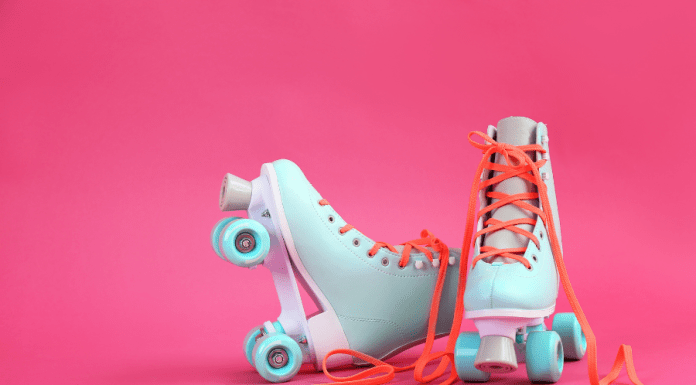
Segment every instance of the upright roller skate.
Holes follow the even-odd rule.
[[[220,220],[211,233],[212,246],[220,257],[240,267],[264,266],[271,271],[281,306],[281,312],[276,321],[268,321],[250,331],[244,339],[244,352],[248,361],[262,377],[271,382],[289,381],[296,374],[303,363],[312,363],[317,370],[348,364],[362,364],[374,357],[380,359],[387,358],[424,341],[432,328],[437,337],[449,333],[454,312],[458,280],[456,269],[446,269],[458,263],[460,250],[449,249],[426,230],[419,239],[396,246],[370,239],[347,223],[312,186],[298,167],[287,159],[262,165],[260,177],[249,182],[229,174],[224,178],[220,196],[220,207],[222,211],[246,210],[249,219],[231,217]],[[320,311],[307,319],[298,288],[298,281],[304,287]],[[440,315],[429,325],[433,295],[437,287],[442,297],[437,299]],[[350,355],[354,350],[365,354]]]
[[[559,314],[554,317],[553,330],[548,330],[544,322],[554,311],[559,287],[559,276],[555,265],[545,221],[531,167],[521,155],[526,155],[537,169],[546,185],[551,211],[558,213],[548,146],[548,134],[544,123],[538,124],[530,119],[513,117],[501,120],[497,127],[489,126],[488,137],[497,142],[484,166],[480,181],[478,225],[475,243],[475,256],[468,278],[464,297],[465,317],[473,321],[479,333],[462,333],[458,338],[455,359],[457,372],[464,381],[480,382],[487,381],[491,373],[508,373],[516,370],[519,362],[526,362],[528,378],[533,382],[555,382],[560,378],[565,359],[579,360],[584,356],[586,345],[585,338],[573,313]],[[553,219],[559,244],[561,240],[560,225],[556,214]]]
[[[475,223],[478,231],[474,234],[474,258],[469,272],[461,276],[466,285],[463,299],[465,318],[472,319],[478,331],[459,334],[454,351],[455,368],[459,378],[466,382],[487,382],[492,373],[508,373],[516,370],[519,363],[525,362],[528,379],[535,383],[555,383],[561,378],[565,360],[581,360],[589,348],[590,383],[600,385],[597,373],[595,338],[571,287],[562,257],[561,234],[549,147],[549,133],[545,125],[524,117],[512,117],[501,120],[497,127],[489,126],[487,134],[472,132],[468,138],[473,146],[483,151],[484,155],[477,171],[471,196],[464,247],[469,247]],[[623,345],[612,372],[601,384],[608,384],[616,378],[625,360],[633,384],[640,384],[633,368],[630,347]],[[550,331],[544,321],[554,313],[560,282],[575,313],[555,314]],[[479,204],[478,216],[473,219],[477,193]],[[485,143],[472,140],[473,135],[479,136]]]

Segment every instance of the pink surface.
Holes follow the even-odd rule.
[[[423,227],[431,230],[452,246],[461,246],[465,201],[480,154],[466,143],[466,134],[511,115],[524,115],[549,124],[566,259],[572,281],[599,341],[600,372],[606,373],[621,342],[633,345],[638,373],[645,384],[686,384],[696,382],[693,335],[696,324],[694,206],[694,108],[696,100],[696,9],[691,2],[580,1],[336,2],[49,2],[44,4],[7,0],[0,3],[0,339],[0,384],[246,384],[263,382],[242,357],[241,341],[249,328],[278,315],[279,307],[266,269],[244,270],[217,259],[208,242],[210,228],[224,215],[217,208],[218,185],[226,171],[252,180],[264,162],[286,157],[299,164],[316,187],[349,222],[377,240],[400,242],[414,238]],[[587,384],[585,361],[567,365],[561,384]],[[296,376],[295,383],[322,382],[324,376],[308,371]],[[493,383],[527,383],[523,370]],[[415,350],[394,361],[406,363],[418,354]],[[568,311],[566,298],[559,298],[558,310]],[[412,384],[411,374],[401,374],[399,380]]]

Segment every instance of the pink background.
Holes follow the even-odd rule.
[[[240,269],[217,258],[209,245],[209,230],[224,215],[216,208],[220,182],[226,171],[252,180],[263,163],[286,157],[298,163],[317,188],[349,222],[374,239],[399,243],[413,238],[426,227],[452,246],[461,247],[466,199],[480,154],[466,143],[466,134],[511,115],[524,115],[549,124],[566,259],[571,279],[599,340],[600,372],[607,373],[620,343],[633,345],[638,373],[645,384],[696,383],[694,345],[696,272],[693,191],[696,84],[696,10],[692,2],[581,1],[315,2],[48,2],[44,4],[4,0],[0,8],[0,384],[246,384],[263,382],[242,357],[241,341],[249,328],[277,316],[279,309],[268,271]],[[585,361],[567,365],[561,384],[587,384]],[[510,376],[496,376],[494,383],[527,383],[523,369]],[[294,383],[324,382],[323,375],[303,370]],[[418,354],[413,350],[393,361],[407,363]],[[568,310],[567,300],[560,298],[558,310]],[[401,382],[412,383],[411,374],[400,374]]]

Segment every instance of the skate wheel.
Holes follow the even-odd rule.
[[[258,222],[248,219],[238,219],[225,225],[220,234],[219,239],[219,246],[222,256],[229,261],[234,264],[241,267],[252,267],[263,262],[270,249],[270,237],[267,230]]]
[[[554,316],[552,329],[558,333],[561,339],[563,346],[565,359],[570,360],[578,360],[582,359],[586,351],[587,343],[586,338],[574,313],[559,313]]]
[[[480,338],[478,332],[463,332],[458,336],[454,353],[454,365],[457,373],[460,379],[465,382],[487,382],[490,377],[490,373],[484,372],[475,368],[474,364],[478,349],[480,345]]]
[[[563,346],[559,335],[554,331],[536,331],[528,334],[526,346],[526,367],[529,380],[535,383],[555,383],[560,379],[562,372],[564,363],[563,352]]]
[[[214,250],[216,254],[220,257],[224,259],[221,253],[219,246],[219,237],[224,227],[231,222],[240,218],[236,217],[229,217],[221,220],[215,225],[211,233],[211,243]]]
[[[245,337],[243,343],[245,356],[248,362],[254,367],[253,357],[252,355],[254,347],[256,343],[257,337],[261,334],[261,330],[262,326],[257,326],[249,331]]]
[[[300,369],[302,362],[302,352],[297,342],[285,334],[273,333],[260,338],[253,350],[254,364],[257,371],[264,379],[275,383],[288,381],[294,377]]]
[[[526,362],[526,342],[524,338],[524,334],[516,334],[516,340],[514,345],[517,361],[519,363]],[[545,331],[547,330],[545,325],[542,321],[542,323],[538,325],[526,326],[526,332],[530,333],[534,331]]]
[[[253,350],[259,337],[262,333],[263,325],[259,325],[248,332],[244,339],[243,343],[245,356],[248,362],[254,367]],[[278,320],[272,323],[278,333],[284,333],[284,329]]]

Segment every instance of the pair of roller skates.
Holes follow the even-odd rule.
[[[484,153],[472,188],[463,250],[448,247],[425,229],[420,238],[398,245],[373,241],[346,222],[316,190],[296,165],[285,159],[262,165],[261,175],[250,182],[228,174],[223,180],[219,207],[224,211],[247,210],[248,219],[233,217],[222,219],[212,230],[211,241],[217,255],[240,267],[265,266],[271,271],[282,309],[276,321],[268,321],[250,331],[242,343],[247,360],[269,382],[283,382],[292,379],[303,364],[312,364],[336,381],[382,384],[392,379],[395,372],[413,368],[417,380],[424,383],[443,375],[448,364],[454,364],[447,382],[487,382],[491,374],[515,371],[519,362],[525,362],[530,381],[552,383],[559,380],[565,360],[581,360],[590,346],[590,378],[596,377],[595,339],[570,287],[561,254],[561,239],[546,125],[524,118],[514,117],[501,120],[497,127],[489,126],[487,134],[471,133],[468,140]],[[413,365],[399,369],[382,361],[425,341],[423,354]],[[544,321],[553,314],[561,281],[575,312],[557,314],[549,331]],[[327,369],[350,364],[374,364],[374,368],[350,377],[333,377]],[[305,314],[298,283],[311,295],[319,311],[308,318]],[[445,352],[431,353],[433,339],[450,335]],[[474,322],[479,332],[459,332],[463,315]],[[423,373],[428,362],[441,357],[440,365],[428,376]],[[468,268],[468,249],[473,238],[475,257]],[[484,144],[472,140],[474,134],[483,138]],[[631,375],[630,347],[627,352]],[[474,213],[479,200],[478,217]]]

